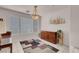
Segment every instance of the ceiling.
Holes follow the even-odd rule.
[[[40,14],[44,13],[57,11],[62,9],[65,8],[70,7],[67,5],[38,5],[38,8],[37,9]],[[32,12],[34,8],[33,9],[34,5],[1,5],[0,7],[11,9],[17,11],[25,13],[28,13],[25,11],[30,11],[29,14],[32,14]]]

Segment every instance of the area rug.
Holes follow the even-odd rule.
[[[21,41],[20,43],[24,51],[24,53],[57,53],[59,50],[56,48],[44,43],[38,39],[33,39],[29,40]]]

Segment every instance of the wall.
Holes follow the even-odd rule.
[[[4,19],[4,22],[5,24],[3,24],[4,26],[3,26],[0,24],[1,26],[0,26],[1,29],[0,29],[0,32],[6,32],[6,31],[11,31],[14,35],[26,35],[26,34],[33,33],[34,32],[34,33],[38,31],[38,32],[40,31],[40,20],[35,22],[35,21],[33,22],[32,18],[32,19],[30,14],[25,14],[26,13],[18,12],[18,11],[10,10],[10,9],[2,8],[2,7],[0,7],[0,17]],[[39,27],[37,28],[37,27]],[[36,31],[35,30],[36,29]],[[39,30],[38,29],[39,29]],[[34,31],[35,31],[35,32]]]
[[[58,29],[62,29],[64,33],[64,44],[68,46],[69,46],[69,39],[70,25],[70,7],[68,7],[63,9],[62,9],[58,11],[53,11],[55,12],[50,11],[47,13],[42,15],[42,25],[41,30],[48,31],[57,31]],[[53,20],[55,18],[59,16],[65,19],[66,23],[61,25],[50,24],[49,19],[50,21],[51,16]]]
[[[2,7],[0,7],[0,17],[3,18],[4,21],[3,24],[0,23],[0,33],[3,33],[7,31],[11,31],[11,23],[10,22],[11,22],[11,18],[14,21],[14,26],[16,26],[17,24],[16,21],[14,21],[16,19],[19,20],[19,17],[23,18],[26,17],[26,18],[28,17],[29,19],[31,16],[29,17],[30,16],[24,13],[18,12],[17,11],[9,10],[10,9],[2,8]],[[14,17],[12,18],[12,17]],[[13,18],[14,18],[14,19]],[[16,23],[16,24],[15,23]]]
[[[1,30],[0,31],[2,33],[3,33],[10,29],[8,23],[7,24],[8,20],[8,19],[12,14],[12,12],[3,8],[0,7],[0,18],[3,18],[4,22],[3,20],[3,24],[4,25],[0,24],[0,29],[3,29]]]
[[[41,30],[50,31],[57,31],[58,29],[62,29],[64,33],[64,44],[68,46],[69,44],[69,38],[70,26],[69,28],[70,24],[70,8],[69,7],[67,8],[62,9],[52,12],[54,11],[49,11],[45,13],[44,13],[41,15],[42,17],[41,23],[42,21],[41,26]],[[4,18],[6,20],[8,20],[8,16],[9,18],[12,14],[15,15],[19,15],[17,14],[22,15],[22,14],[17,13],[17,12],[4,9],[1,8],[0,11],[0,16]],[[50,22],[49,21],[52,16],[52,20],[53,19],[59,16],[62,17],[66,20],[66,23],[62,25],[58,25],[50,24]],[[8,27],[6,27],[6,32],[8,29],[9,31],[9,25],[7,24],[7,21],[6,23],[7,25],[6,26],[8,26]]]
[[[40,16],[42,16],[41,23],[42,21],[41,26],[41,30],[50,31],[57,31],[58,29],[62,29],[64,33],[64,44],[68,46],[69,44],[69,40],[70,42],[70,51],[73,52],[79,52],[79,25],[78,27],[79,23],[79,6],[73,6],[59,10],[52,12],[54,11],[49,11],[46,13],[44,13]],[[0,8],[0,17],[4,19],[4,22],[2,27],[0,22],[0,33],[3,32],[7,32],[5,31],[9,30],[9,25],[8,25],[6,20],[8,20],[8,16],[9,18],[12,14],[17,15],[17,14],[22,15],[18,13],[17,13],[14,11],[7,10],[2,8]],[[58,16],[59,16],[63,17],[66,21],[66,23],[62,25],[58,25],[50,24],[49,19],[50,21],[51,16],[53,20],[55,18]],[[69,37],[70,35],[70,39]]]
[[[3,19],[2,23],[0,20],[0,34],[3,33],[7,32],[6,31],[6,18],[5,13],[0,10],[0,18],[4,18]]]
[[[70,42],[70,51],[73,52],[79,52],[79,6],[71,6],[71,29]]]
[[[5,33],[6,32],[5,21],[0,21],[0,34],[3,33]]]

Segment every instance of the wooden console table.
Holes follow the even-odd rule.
[[[55,44],[57,43],[57,32],[44,31],[42,31],[41,34],[41,39],[43,39],[52,43]]]

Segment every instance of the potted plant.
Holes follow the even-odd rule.
[[[63,31],[61,30],[57,30],[57,39],[60,44],[63,44]]]

